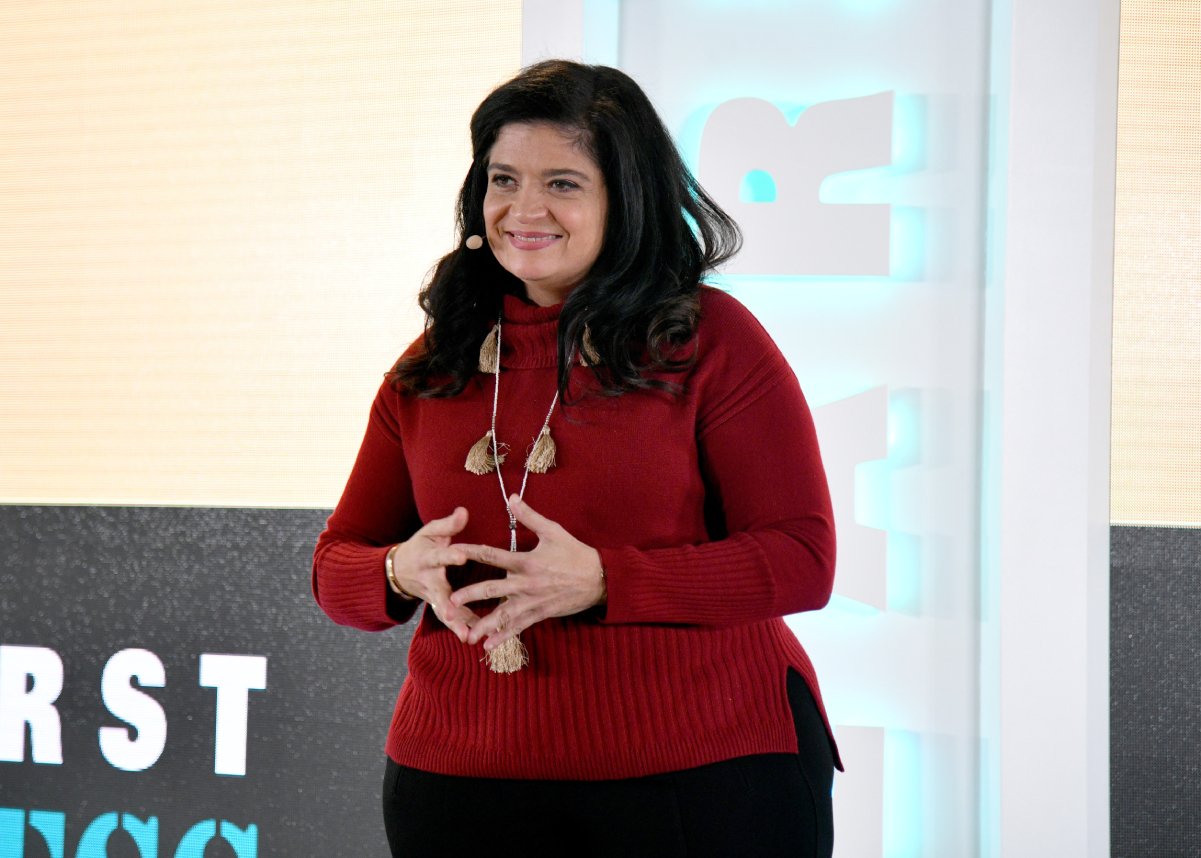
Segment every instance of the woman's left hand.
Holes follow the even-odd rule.
[[[471,584],[453,592],[451,602],[458,607],[483,600],[502,599],[494,610],[474,624],[467,637],[468,645],[484,641],[484,650],[489,651],[543,619],[572,615],[605,602],[606,590],[600,555],[595,549],[579,541],[558,524],[537,513],[514,494],[510,499],[510,506],[517,521],[534,533],[538,540],[536,547],[529,552],[514,552],[486,545],[454,544],[452,548],[462,550],[469,559],[507,571],[506,577]]]

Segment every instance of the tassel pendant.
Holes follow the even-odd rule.
[[[600,359],[592,342],[591,332],[589,327],[585,325],[581,341],[579,358],[581,365],[587,367],[599,365]]]
[[[530,663],[527,649],[518,637],[514,636],[503,643],[488,653],[489,668],[492,672],[502,674],[510,674],[518,671]]]
[[[481,344],[478,367],[481,372],[494,373],[498,371],[499,353],[499,338],[500,326],[498,322],[492,329]]]
[[[526,461],[526,467],[530,473],[545,474],[556,465],[556,455],[557,449],[548,425],[544,425],[529,454]]]
[[[496,455],[493,448],[493,434],[490,429],[483,437],[472,446],[466,458],[464,466],[468,472],[478,475],[492,473],[498,466],[504,462],[506,457],[504,453]]]

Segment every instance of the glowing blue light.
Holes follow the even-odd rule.
[[[920,392],[915,390],[890,391],[888,410],[888,453],[885,459],[862,463],[857,466],[855,480],[855,518],[861,523],[878,529],[893,530],[899,525],[894,518],[892,502],[894,475],[897,470],[911,467],[919,463],[921,458],[920,417]]]
[[[694,174],[698,172],[700,147],[704,129],[712,112],[717,108],[719,102],[713,102],[702,105],[688,115],[683,124],[675,136],[675,141],[681,156],[689,168]]]
[[[889,610],[915,616],[920,615],[922,608],[922,541],[917,535],[891,530],[888,535],[887,564],[888,568],[887,587],[887,605]]]
[[[748,172],[743,178],[740,189],[740,200],[745,203],[770,203],[776,201],[777,192],[774,178],[766,171],[756,169]]]
[[[866,526],[887,531],[891,524],[892,467],[887,459],[859,463],[855,469],[854,510],[855,520]]]
[[[880,14],[886,8],[896,5],[896,0],[839,0],[838,5],[843,9],[854,14],[868,16],[872,16]]]
[[[890,509],[888,528],[888,606],[890,610],[915,615],[921,614],[922,598],[923,542],[917,535],[903,531]],[[920,390],[901,390],[890,392],[888,420],[888,462],[891,480],[899,469],[910,468],[921,462],[921,407]]]
[[[920,392],[913,389],[890,392],[888,411],[888,451],[885,459],[860,463],[855,469],[854,518],[860,524],[887,532],[887,609],[917,616],[921,612],[923,588],[923,542],[918,536],[903,530],[905,522],[899,519],[894,501],[898,494],[896,479],[899,471],[919,464],[921,459],[921,415]]]
[[[884,854],[892,858],[917,858],[922,855],[922,809],[923,776],[921,739],[919,734],[903,730],[886,730],[884,745],[884,787],[885,801],[883,825]]]
[[[926,167],[928,123],[928,106],[926,97],[917,95],[898,95],[894,101],[894,132],[892,157],[893,161],[892,169],[899,173],[917,173]]]
[[[888,421],[888,460],[894,468],[911,466],[918,463],[921,455],[920,432],[920,392],[916,390],[890,391]]]
[[[827,606],[824,610],[838,612],[861,617],[876,617],[882,612],[873,606],[835,593],[831,597]]]
[[[890,241],[890,261],[891,279],[900,282],[917,282],[925,279],[925,267],[927,239],[926,216],[924,209],[910,207],[894,206],[892,210]]]

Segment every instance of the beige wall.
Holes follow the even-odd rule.
[[[1114,321],[1112,520],[1120,524],[1201,526],[1201,6],[1194,0],[1124,0],[1122,6]]]
[[[520,60],[521,0],[487,3],[420,0],[337,3],[320,0],[171,0],[98,0],[84,4],[6,4],[0,14],[0,502],[332,506],[353,460],[372,394],[387,366],[421,328],[414,295],[431,263],[451,245],[454,197],[470,159],[466,120],[484,93],[517,70]]]

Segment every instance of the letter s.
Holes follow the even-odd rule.
[[[114,716],[126,722],[137,731],[136,738],[131,738],[129,727],[102,727],[99,731],[100,751],[113,767],[127,771],[142,771],[155,764],[165,748],[167,723],[163,709],[155,699],[133,687],[130,680],[136,678],[142,687],[165,687],[165,670],[159,658],[150,651],[135,648],[122,650],[111,657],[105,666],[102,677],[102,694],[105,705]]]

